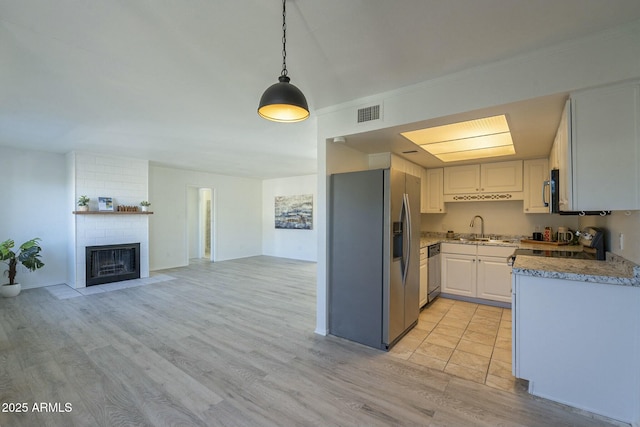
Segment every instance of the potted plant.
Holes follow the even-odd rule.
[[[17,272],[17,263],[19,262],[30,271],[34,271],[44,266],[44,263],[39,259],[41,250],[39,238],[34,238],[22,244],[19,248],[17,255],[12,249],[15,245],[14,240],[8,239],[0,244],[0,260],[5,261],[9,267],[5,272],[8,276],[10,283],[0,286],[0,294],[4,297],[12,297],[16,296],[20,293],[21,287],[20,283],[15,283],[15,279]]]
[[[145,200],[140,203],[141,207],[141,210],[144,212],[148,211],[148,209],[151,204],[149,201],[148,201]]]
[[[88,211],[89,207],[90,198],[85,195],[83,195],[79,197],[78,202],[78,211]]]

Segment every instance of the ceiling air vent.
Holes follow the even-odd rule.
[[[357,119],[357,123],[367,122],[380,119],[380,105],[375,105],[368,107],[358,109]]]

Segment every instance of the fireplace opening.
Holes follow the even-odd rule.
[[[94,246],[86,247],[86,286],[89,286],[120,281],[140,278],[140,243],[130,243],[128,244]]]

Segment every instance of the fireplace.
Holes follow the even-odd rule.
[[[86,286],[90,286],[107,283],[140,278],[140,243],[131,243],[127,244],[95,246],[86,247]]]

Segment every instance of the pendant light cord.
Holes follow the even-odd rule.
[[[288,72],[286,64],[286,0],[283,0],[283,14],[282,12],[283,22],[282,26],[283,34],[282,40],[283,46],[282,52],[283,58],[281,76],[287,76]]]

